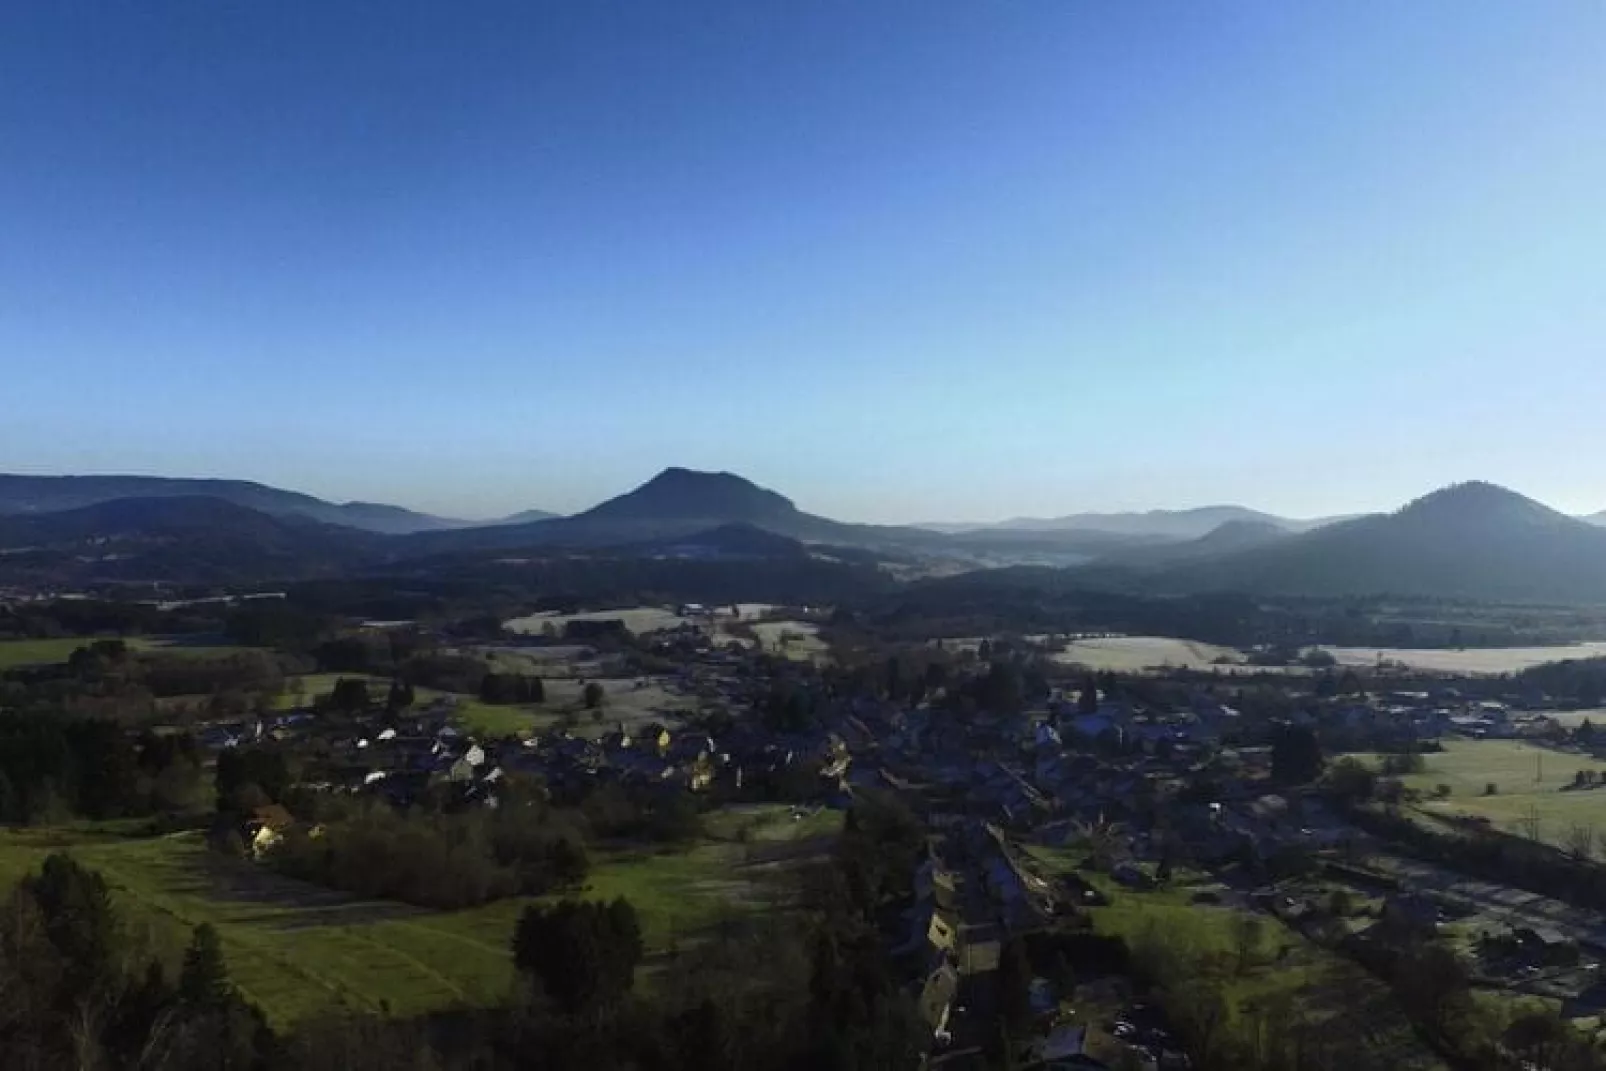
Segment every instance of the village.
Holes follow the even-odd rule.
[[[602,700],[590,714],[504,735],[475,731],[463,716],[464,697],[436,694],[402,711],[375,701],[334,725],[311,706],[207,726],[200,739],[216,750],[266,743],[311,757],[312,790],[371,797],[405,810],[427,797],[458,807],[497,807],[507,784],[537,782],[555,798],[578,798],[602,785],[712,808],[785,801],[796,819],[817,810],[844,812],[860,797],[890,795],[921,820],[926,846],[887,944],[929,1030],[928,1066],[966,1066],[981,1055],[999,1014],[1009,947],[1065,931],[1103,928],[1123,902],[1141,916],[1147,904],[1181,904],[1226,935],[1253,917],[1285,934],[1282,952],[1374,970],[1407,940],[1451,951],[1478,992],[1518,1002],[1532,999],[1590,1025],[1606,1003],[1596,969],[1606,950],[1606,925],[1567,904],[1426,858],[1377,822],[1416,823],[1459,838],[1514,837],[1488,818],[1447,810],[1449,788],[1406,787],[1431,778],[1435,754],[1485,746],[1519,747],[1561,772],[1582,760],[1570,718],[1534,690],[1450,681],[1324,695],[1319,680],[1280,680],[1287,716],[1240,711],[1231,690],[1187,673],[1167,682],[1170,704],[1109,674],[1066,674],[1039,694],[955,716],[956,678],[914,700],[821,677],[815,657],[789,659],[777,644],[741,643],[700,607],[680,607],[672,628],[644,632],[632,646],[664,671],[648,679],[627,655],[602,655],[585,640],[618,633],[602,614],[556,635],[499,640],[503,653],[555,648],[588,673],[623,672],[600,695],[651,691],[666,701],[616,718]],[[1018,1067],[1189,1067],[1188,1044],[1131,978],[1033,971],[1027,1034],[1011,1041]],[[276,804],[252,812],[243,831],[251,855],[266,855],[297,817]],[[955,671],[974,682],[1026,650],[999,637],[989,660],[973,658]],[[1319,735],[1330,752],[1307,755]],[[1361,769],[1362,790],[1342,783]]]

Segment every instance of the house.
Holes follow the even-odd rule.
[[[924,981],[918,1001],[919,1014],[935,1035],[945,1034],[953,1004],[959,988],[959,975],[950,965],[943,964],[932,971]]]
[[[672,737],[667,727],[657,721],[647,725],[638,739],[641,746],[656,750],[661,755],[667,752],[672,742]]]
[[[691,792],[703,792],[708,790],[712,784],[717,770],[709,754],[705,752],[700,754],[686,767],[688,782],[687,786]]]
[[[1580,958],[1578,946],[1558,931],[1546,928],[1519,927],[1512,930],[1511,936],[1523,958],[1530,962],[1546,966],[1565,966],[1576,965]]]
[[[967,933],[963,937],[960,960],[960,971],[966,975],[974,975],[997,971],[1003,943],[995,936],[979,939]]]
[[[254,859],[281,842],[286,831],[294,824],[294,820],[286,808],[279,804],[267,804],[254,810],[245,825],[245,839],[248,852]]]
[[[900,955],[921,951],[932,951],[946,955],[955,953],[958,943],[959,921],[957,915],[929,900],[916,905],[909,910],[910,929],[906,941],[893,949],[894,954]]]

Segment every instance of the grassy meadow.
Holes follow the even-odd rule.
[[[133,932],[175,966],[193,927],[205,921],[218,928],[234,982],[278,1026],[339,1006],[405,1015],[500,999],[513,981],[509,946],[518,916],[532,898],[515,898],[461,911],[433,911],[391,902],[365,900],[279,876],[263,866],[210,853],[197,832],[157,837],[123,836],[113,827],[78,826],[60,829],[0,831],[0,888],[9,888],[53,851],[65,851],[105,876]],[[584,897],[629,899],[641,915],[650,975],[654,960],[696,939],[699,932],[733,912],[758,909],[771,903],[769,859],[724,837],[751,822],[772,842],[789,841],[803,849],[840,826],[839,813],[793,823],[784,806],[710,817],[711,837],[686,851],[596,850]]]
[[[41,639],[0,640],[0,671],[21,666],[58,664],[66,661],[76,649],[95,643],[97,637],[65,637]],[[152,651],[199,658],[224,656],[255,648],[195,641],[182,637],[127,637],[122,639],[131,650]],[[115,640],[121,637],[100,637]]]
[[[1513,832],[1532,815],[1538,816],[1541,839],[1560,845],[1573,825],[1595,826],[1599,834],[1606,835],[1606,789],[1570,790],[1579,770],[1606,771],[1606,765],[1585,755],[1558,751],[1514,740],[1474,740],[1446,739],[1443,752],[1425,754],[1425,771],[1401,778],[1406,785],[1432,797],[1440,784],[1450,786],[1449,798],[1423,802],[1425,812],[1446,816],[1467,815],[1487,818],[1495,827]],[[1497,788],[1494,795],[1485,794],[1490,784]]]

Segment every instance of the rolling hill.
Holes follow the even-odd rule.
[[[456,528],[470,523],[432,516],[390,505],[364,502],[333,503],[301,493],[279,489],[251,481],[118,475],[46,476],[0,474],[0,515],[24,515],[58,513],[122,499],[148,499],[205,496],[278,517],[293,516],[385,534],[396,534]]]
[[[1483,600],[1576,603],[1606,601],[1606,531],[1558,512],[1519,494],[1485,482],[1454,485],[1420,498],[1396,512],[1359,518],[1247,549],[1161,569],[1149,579],[1154,586],[1171,591],[1230,590],[1269,594],[1328,596],[1355,594],[1391,594]]]
[[[166,581],[185,584],[247,583],[290,577],[333,575],[360,566],[371,558],[386,538],[377,534],[322,523],[299,516],[278,517],[206,495],[116,499],[62,512],[0,516],[0,578],[10,583],[31,582],[65,585],[102,581]]]
[[[530,523],[416,534],[404,541],[409,553],[448,553],[547,546],[599,547],[673,539],[732,525],[743,525],[803,542],[862,546],[937,543],[944,537],[918,529],[842,523],[800,511],[790,499],[735,474],[670,467],[634,489],[575,515]]]
[[[1219,505],[1177,510],[1154,510],[1142,512],[1083,513],[1054,518],[1014,518],[995,527],[1013,530],[1048,531],[1074,530],[1095,531],[1118,535],[1159,537],[1177,540],[1198,539],[1229,522],[1246,521],[1289,529],[1300,523],[1236,505]]]
[[[1119,564],[1127,566],[1152,566],[1208,559],[1264,547],[1292,538],[1294,533],[1273,523],[1249,520],[1230,520],[1202,536],[1193,539],[1152,543],[1113,548],[1099,559],[1102,564]]]

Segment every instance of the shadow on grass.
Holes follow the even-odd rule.
[[[351,894],[280,875],[261,864],[225,857],[198,847],[157,860],[141,861],[141,867],[157,884],[162,894],[203,898],[226,914],[228,922],[285,930],[333,926],[353,926],[430,914],[426,909],[391,901],[362,899]]]

